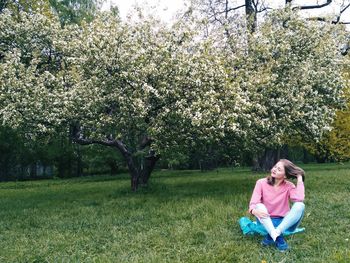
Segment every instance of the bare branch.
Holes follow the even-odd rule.
[[[338,16],[336,20],[332,20],[332,21],[325,19],[327,18],[321,17],[315,17],[307,18],[307,20],[312,21],[328,22],[331,22],[333,24],[342,24],[347,25],[345,24],[350,24],[350,22],[340,22],[339,19],[340,21],[340,16]]]
[[[259,0],[255,1],[254,0],[250,3],[252,3],[252,5],[256,11],[258,8]]]
[[[342,14],[345,10],[346,12],[346,9],[350,7],[350,3],[342,9],[340,10],[340,14]]]
[[[348,5],[341,9],[339,15],[338,14],[336,20],[332,21],[333,24],[339,24],[337,23],[342,24],[346,24],[348,23],[340,22],[340,20],[342,15],[345,10],[346,12],[346,9],[350,7],[350,2]]]
[[[238,6],[236,7],[230,8],[227,10],[228,12],[240,9],[241,8],[246,6],[244,5],[240,5],[242,6]]]
[[[264,7],[262,8],[258,10],[257,9],[257,13],[259,13],[269,10],[273,10],[273,8],[268,7]]]
[[[236,10],[240,9],[241,8],[246,6],[244,5],[242,5],[240,6],[235,7],[231,8],[226,9],[228,10],[218,11],[217,12],[214,10],[215,9],[211,7],[212,10],[215,16],[218,15],[230,12]]]
[[[271,8],[267,5],[265,1],[263,1],[260,6],[260,8],[256,10],[258,14],[259,13],[269,10],[271,10],[274,8]]]
[[[328,0],[323,4],[318,5],[302,6],[295,7],[292,9],[301,9],[299,10],[314,9],[322,8],[326,6],[327,6],[332,3],[332,0]],[[287,4],[287,1],[286,2]]]

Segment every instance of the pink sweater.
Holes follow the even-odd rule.
[[[255,208],[256,204],[263,203],[266,207],[271,217],[284,217],[290,210],[289,203],[289,199],[294,202],[303,202],[305,194],[304,186],[304,182],[298,182],[296,187],[292,182],[285,181],[279,186],[275,190],[274,186],[267,184],[267,178],[257,180],[250,202],[249,207],[249,211]]]

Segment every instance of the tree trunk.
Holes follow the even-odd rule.
[[[149,154],[151,155],[145,157],[144,159],[144,163],[143,167],[138,169],[135,164],[131,155],[132,154],[123,154],[123,156],[128,165],[129,173],[131,177],[131,187],[132,191],[136,192],[141,182],[142,185],[147,186],[148,182],[149,179],[151,174],[154,169],[156,163],[159,159],[159,157],[154,155],[154,153]]]
[[[30,166],[30,177],[31,179],[35,179],[37,176],[37,163],[35,162],[36,163],[32,163]]]
[[[253,165],[254,163],[253,170],[256,171],[269,171],[277,161],[278,154],[278,150],[276,149],[265,149],[264,153],[260,156],[254,158]]]
[[[326,163],[327,158],[325,156],[321,156],[315,155],[316,162],[319,163]]]
[[[309,155],[307,150],[303,147],[303,158],[302,162],[305,164],[308,164],[309,162]]]
[[[247,26],[247,30],[249,33],[253,33],[256,31],[257,25],[257,15],[256,11],[253,6],[252,0],[245,0],[245,7]]]
[[[129,173],[131,174],[131,188],[133,192],[136,192],[138,188],[139,182],[139,177],[138,173],[136,174]]]
[[[122,154],[127,164],[130,176],[131,176],[131,188],[133,192],[137,191],[139,183],[140,174],[133,160],[131,153],[128,151],[124,151],[117,147],[118,149]]]
[[[79,125],[72,125],[70,128],[70,135],[73,141],[81,145],[99,144],[117,149],[122,155],[128,167],[129,173],[131,177],[131,188],[133,192],[137,191],[141,179],[143,184],[147,184],[151,174],[159,157],[155,155],[154,151],[150,151],[150,155],[145,157],[143,168],[138,168],[133,159],[132,154],[126,146],[121,140],[112,138],[107,138],[103,140],[96,140],[83,137]],[[140,149],[143,149],[151,144],[151,139],[146,136],[142,142],[141,141]]]
[[[113,176],[111,175],[116,175],[118,171],[118,167],[119,168],[117,163],[112,159],[113,160],[109,160],[108,163],[109,168],[110,166],[110,175]]]
[[[144,164],[143,168],[141,172],[142,183],[145,187],[146,186],[148,185],[148,181],[157,161],[159,160],[159,156],[155,156],[155,152],[151,152],[149,156],[146,156],[144,160]]]
[[[266,148],[264,152],[261,156],[255,156],[253,159],[253,171],[270,171],[274,164],[278,162],[278,160],[279,160],[283,158],[288,158],[288,147],[285,145],[280,148]]]
[[[76,175],[79,177],[83,175],[83,169],[82,156],[81,152],[80,145],[77,145],[76,151],[77,155],[77,160]]]

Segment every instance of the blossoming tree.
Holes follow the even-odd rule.
[[[338,60],[336,41],[337,32],[326,25],[322,26],[299,19],[295,13],[280,11],[272,14],[250,40],[248,49],[243,45],[244,41],[236,41],[236,49],[227,49],[208,38],[203,40],[192,30],[180,23],[168,28],[151,19],[141,19],[137,21],[124,23],[112,15],[100,15],[88,24],[66,26],[62,29],[57,19],[35,14],[20,13],[21,19],[14,19],[10,12],[5,11],[0,17],[0,116],[3,125],[22,128],[29,137],[64,129],[74,142],[81,144],[99,144],[114,148],[122,154],[129,169],[132,189],[136,190],[140,184],[146,184],[160,156],[179,153],[200,143],[215,142],[223,138],[234,140],[234,144],[253,152],[267,147],[281,144],[286,137],[300,134],[317,139],[327,130],[337,108],[342,105],[341,97],[343,85]]]
[[[250,144],[249,148],[258,153],[267,149],[275,149],[293,137],[299,136],[305,140],[319,140],[323,134],[331,129],[331,124],[335,116],[336,109],[340,109],[344,104],[343,91],[345,84],[342,74],[342,63],[343,57],[340,52],[339,48],[344,30],[328,24],[321,24],[300,19],[296,13],[289,9],[272,12],[262,25],[259,31],[252,35],[247,58],[241,66],[245,76],[240,81],[241,88],[246,91],[247,99],[251,104],[247,117],[243,122],[247,126],[244,130],[248,131],[246,141]],[[263,169],[269,169],[277,157],[263,154],[267,159],[260,160]]]
[[[175,152],[189,146],[196,140],[213,140],[223,134],[223,128],[236,130],[235,115],[229,110],[239,106],[239,97],[234,96],[239,88],[228,81],[228,69],[224,68],[223,58],[212,49],[210,43],[194,41],[190,31],[178,28],[168,29],[149,21],[138,22],[129,25],[121,23],[116,17],[103,15],[92,22],[81,27],[71,26],[61,29],[57,21],[51,21],[40,15],[23,14],[21,22],[14,23],[10,14],[2,16],[2,37],[9,40],[2,51],[1,71],[1,117],[4,124],[14,127],[26,127],[29,134],[50,132],[61,126],[67,127],[73,140],[80,144],[98,144],[114,147],[123,155],[130,171],[132,188],[135,191],[140,183],[146,184],[159,156],[170,151]]]

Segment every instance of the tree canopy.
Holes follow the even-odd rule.
[[[15,19],[10,10],[5,10],[0,17],[0,116],[3,125],[21,129],[32,138],[39,134],[50,134],[58,129],[69,132],[72,140],[80,144],[98,144],[113,147],[123,155],[130,171],[134,191],[140,183],[146,183],[158,159],[162,156],[180,154],[189,149],[211,142],[215,143],[228,138],[242,149],[256,152],[267,146],[278,145],[289,137],[302,134],[313,139],[318,139],[328,130],[337,110],[344,104],[342,93],[344,82],[342,78],[338,40],[343,35],[336,27],[302,19],[289,9],[272,12],[261,26],[260,30],[247,37],[235,35],[230,50],[218,44],[217,39],[198,37],[198,32],[180,21],[171,27],[164,26],[157,21],[149,18],[133,22],[123,22],[111,14],[99,14],[89,23],[61,26],[59,18],[19,11],[20,19]]]

